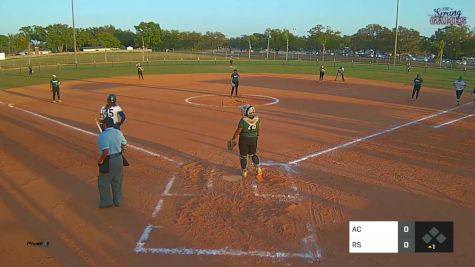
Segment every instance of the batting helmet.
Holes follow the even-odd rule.
[[[108,94],[107,100],[108,104],[112,104],[110,105],[116,104],[116,102],[117,98],[115,94],[110,94],[109,96]]]

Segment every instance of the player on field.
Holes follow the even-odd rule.
[[[58,80],[56,75],[52,75],[52,77],[50,81],[50,89],[52,90],[53,96],[53,103],[60,102],[61,102],[60,95],[60,86],[61,82]],[[58,99],[56,102],[56,95]]]
[[[412,99],[413,99],[415,95],[416,100],[417,99],[418,99],[420,89],[423,82],[423,79],[422,79],[420,74],[417,74],[416,78],[414,80],[414,85],[412,93]]]
[[[324,80],[325,70],[325,69],[323,65],[321,65],[319,70],[319,74],[320,74],[319,80]]]
[[[263,181],[262,173],[262,169],[260,167],[260,163],[259,158],[256,153],[259,135],[260,135],[260,121],[259,117],[255,116],[255,108],[248,104],[241,106],[242,117],[239,122],[232,139],[234,142],[239,136],[239,150],[240,156],[241,174],[243,178],[247,177],[248,171],[247,167],[248,165],[248,158],[251,159],[255,167],[257,180],[261,182]]]
[[[341,66],[337,69],[337,75],[336,73],[335,82],[340,74],[343,82],[344,80],[345,82],[344,73],[345,69],[343,68],[345,67]]]
[[[138,73],[139,80],[140,79],[144,80],[142,79],[144,79],[143,76],[143,71],[144,69],[142,65],[140,64],[142,63],[137,63],[136,65]]]
[[[475,109],[475,85],[474,83],[474,87],[472,91],[473,101],[473,105],[472,109]]]
[[[454,85],[456,92],[457,106],[461,105],[460,104],[460,99],[466,86],[466,82],[463,79],[461,75],[454,83]]]
[[[240,77],[239,72],[238,74],[237,69],[234,69],[233,73],[231,75],[231,84],[232,86],[231,95],[232,98],[233,94],[235,88],[235,96],[239,95],[238,94],[239,79]]]
[[[100,121],[102,122],[106,117],[110,117],[113,119],[115,128],[120,130],[121,125],[125,122],[126,118],[126,117],[123,111],[119,105],[118,107],[117,102],[116,104],[117,99],[116,95],[112,94],[109,94],[107,98],[107,103],[106,105],[101,107],[100,112]]]

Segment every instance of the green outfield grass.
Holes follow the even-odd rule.
[[[330,61],[323,63],[327,70],[326,75],[330,79],[334,77],[337,67],[341,65],[345,67],[345,75],[349,78],[353,77],[396,82],[411,84],[416,74],[421,73],[424,79],[424,85],[434,87],[452,89],[452,83],[460,74],[469,84],[466,91],[471,90],[475,81],[475,71],[470,71],[413,67],[410,73],[406,71],[404,66],[357,64]],[[83,65],[59,65],[35,67],[33,77],[28,77],[27,68],[4,70],[0,71],[0,89],[4,89],[37,84],[47,86],[51,75],[56,74],[63,81],[103,77],[109,77],[123,75],[136,75],[135,61],[124,63],[93,64]],[[232,71],[227,60],[218,60],[167,61],[159,60],[144,63],[145,70],[143,75],[154,74],[191,73],[228,73]],[[310,61],[270,61],[256,60],[250,62],[246,60],[235,60],[235,65],[243,76],[243,84],[245,84],[245,73],[277,73],[300,74],[314,74],[317,80],[318,68],[322,62]]]

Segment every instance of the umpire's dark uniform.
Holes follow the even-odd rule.
[[[100,208],[108,208],[114,205],[119,207],[122,203],[122,189],[123,167],[124,162],[122,155],[122,150],[127,142],[121,131],[114,128],[114,123],[112,118],[108,117],[103,120],[103,122],[107,128],[98,136],[98,144],[101,155],[98,161],[99,167],[98,186],[100,197]],[[112,187],[112,200],[110,193]]]

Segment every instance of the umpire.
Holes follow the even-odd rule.
[[[106,128],[98,137],[98,145],[101,152],[98,162],[99,167],[98,186],[100,197],[100,208],[109,208],[114,206],[119,207],[122,203],[122,190],[123,168],[123,161],[122,152],[127,142],[121,131],[114,128],[114,122],[112,118],[108,117],[103,120],[103,122]],[[112,200],[110,193],[112,187]]]

